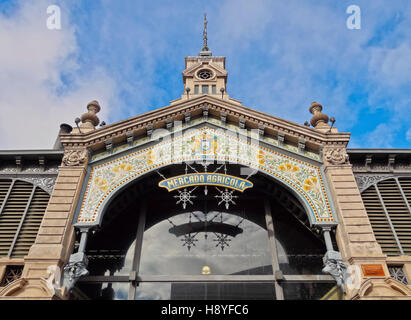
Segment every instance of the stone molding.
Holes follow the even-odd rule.
[[[351,300],[376,299],[402,299],[411,300],[411,289],[399,281],[396,280],[389,277],[383,279],[371,279],[369,278],[362,282],[360,288],[351,293],[347,298]]]
[[[175,120],[183,121],[187,112],[194,116],[202,113],[203,108],[208,108],[211,113],[219,117],[221,113],[227,114],[227,117],[237,121],[240,117],[244,118],[248,127],[257,129],[259,125],[264,126],[266,133],[275,135],[280,131],[284,133],[292,139],[298,141],[299,137],[307,140],[307,146],[318,146],[326,144],[341,144],[345,147],[349,141],[350,133],[323,133],[313,128],[309,128],[301,124],[282,119],[254,110],[241,106],[210,96],[205,95],[184,102],[162,108],[106,126],[86,134],[64,134],[60,135],[62,143],[65,147],[77,147],[82,146],[93,147],[94,151],[104,147],[104,141],[111,138],[118,140],[123,136],[125,141],[127,132],[134,132],[137,134],[145,134],[147,126],[152,125],[156,128],[164,127],[167,119],[171,118]]]

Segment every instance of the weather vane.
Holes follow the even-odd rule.
[[[204,40],[202,51],[209,51],[209,49],[207,43],[207,26],[208,22],[207,19],[207,15],[208,14],[204,13],[204,23],[203,38],[203,42]]]

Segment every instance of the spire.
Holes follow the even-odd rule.
[[[205,12],[204,17],[204,21],[203,38],[203,44],[202,51],[209,51],[209,49],[207,45],[207,23],[208,25],[207,16]]]
[[[207,16],[205,12],[204,15],[204,20],[203,37],[203,46],[201,51],[199,54],[199,56],[211,56],[212,54],[208,47],[207,40],[208,40],[207,33],[207,23],[208,25]]]

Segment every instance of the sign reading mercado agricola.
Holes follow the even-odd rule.
[[[242,192],[246,189],[253,187],[253,183],[245,179],[240,178],[224,174],[216,173],[193,173],[174,177],[163,180],[159,182],[159,186],[165,188],[169,191],[173,191],[181,188],[193,186],[204,185],[208,185],[219,186],[233,189]]]

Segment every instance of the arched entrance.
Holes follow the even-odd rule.
[[[77,286],[77,291],[92,299],[319,299],[329,291],[335,284],[332,278],[321,273],[323,257],[326,247],[322,239],[309,229],[310,222],[303,206],[293,193],[264,173],[258,173],[248,177],[254,186],[242,192],[232,192],[230,201],[224,201],[221,193],[227,190],[220,186],[198,186],[185,189],[191,190],[189,201],[184,206],[181,200],[181,190],[171,192],[157,186],[162,179],[186,173],[186,164],[175,164],[147,174],[122,189],[105,208],[100,229],[89,237],[86,252],[89,259],[89,276],[81,279]],[[230,164],[223,167],[227,175],[239,176],[242,165]],[[214,163],[207,166],[207,172],[216,172],[222,165]],[[190,170],[204,171],[204,165],[192,163]]]

